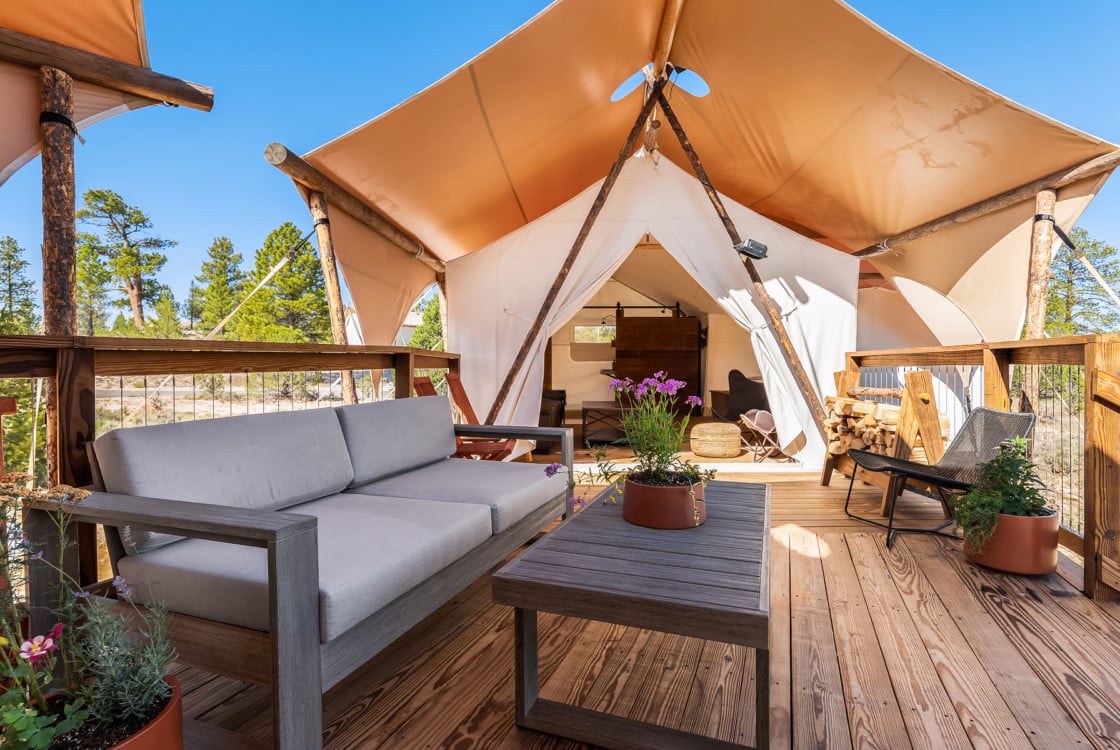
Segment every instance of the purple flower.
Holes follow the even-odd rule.
[[[643,383],[635,388],[634,392],[636,397],[640,398],[644,396],[648,390],[648,387]]]
[[[690,395],[686,400],[686,404],[690,406],[702,406],[702,401],[699,397],[694,395]]]
[[[664,393],[670,391],[670,386],[666,383],[658,383],[656,389],[657,393]]]
[[[558,463],[551,463],[545,467],[544,472],[547,477],[551,477],[555,476],[562,466],[562,464]]]
[[[132,587],[128,585],[126,580],[121,576],[118,575],[111,581],[116,591],[119,598],[127,600],[131,599],[133,591]]]
[[[655,373],[654,373],[653,377],[658,380],[662,379],[666,376],[666,372],[664,371],[659,371]]]

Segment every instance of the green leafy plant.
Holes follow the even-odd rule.
[[[6,748],[39,750],[57,746],[80,734],[82,748],[107,747],[139,729],[162,709],[171,691],[164,678],[175,655],[168,638],[166,613],[160,606],[144,610],[131,603],[131,588],[120,576],[113,581],[118,599],[132,605],[127,615],[117,614],[108,603],[87,595],[60,565],[71,544],[66,533],[71,523],[73,506],[90,493],[63,485],[49,490],[32,487],[28,475],[0,476],[0,710],[0,745]],[[55,611],[59,621],[49,633],[37,636],[28,632],[29,602],[21,595],[30,569],[42,565],[57,575],[59,598]],[[47,513],[58,532],[57,550],[37,549],[22,528],[23,511],[30,503],[52,501],[55,509]]]
[[[1000,514],[1023,516],[1045,516],[1053,512],[1047,507],[1042,491],[1045,487],[1038,475],[1036,465],[1027,457],[1027,442],[1025,438],[1016,438],[1001,444],[995,457],[980,465],[979,479],[969,492],[954,502],[954,513],[957,526],[963,531],[968,547],[977,552],[982,551],[997,529]]]

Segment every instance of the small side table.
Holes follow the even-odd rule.
[[[582,405],[581,416],[582,438],[584,443],[605,443],[616,442],[625,437],[620,421],[622,412],[621,408],[617,401],[584,401]]]

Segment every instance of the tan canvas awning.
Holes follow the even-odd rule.
[[[140,0],[53,0],[49,3],[35,0],[5,0],[0,6],[0,27],[137,66],[149,67]],[[39,72],[37,68],[0,61],[0,102],[4,103],[0,116],[0,184],[38,153],[40,96]],[[82,128],[118,113],[152,103],[148,100],[82,82],[74,82],[75,124]]]
[[[668,57],[672,65],[697,72],[711,87],[702,99],[674,86],[668,94],[715,186],[731,199],[823,243],[848,252],[1117,148],[1045,117],[1000,96],[916,52],[836,0],[685,0]],[[446,262],[473,252],[560,205],[606,174],[641,104],[641,87],[612,103],[612,91],[652,59],[666,0],[561,0],[457,71],[392,110],[306,155],[306,160],[414,236]],[[888,276],[910,276],[969,310],[975,302],[966,277],[993,248],[1002,248],[989,263],[1025,265],[1029,246],[1015,240],[1034,210],[1025,203],[906,246],[873,262]],[[1008,336],[1024,295],[1009,300],[1013,311],[979,312],[985,336]],[[1099,177],[1068,189],[1071,199],[1060,206],[1060,220],[1076,219],[1103,180]],[[339,243],[338,255],[348,278],[364,250],[362,243]],[[666,127],[661,139],[665,157],[688,170],[684,155]],[[404,315],[355,294],[360,315]]]

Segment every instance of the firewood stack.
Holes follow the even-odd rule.
[[[834,456],[844,455],[851,448],[864,450],[883,455],[894,455],[900,414],[900,406],[846,397],[828,396],[825,400],[825,406],[828,417],[826,425],[828,453]],[[916,445],[910,456],[911,460],[926,462],[925,452],[919,433]],[[948,419],[939,413],[942,440],[947,439],[949,428]]]

